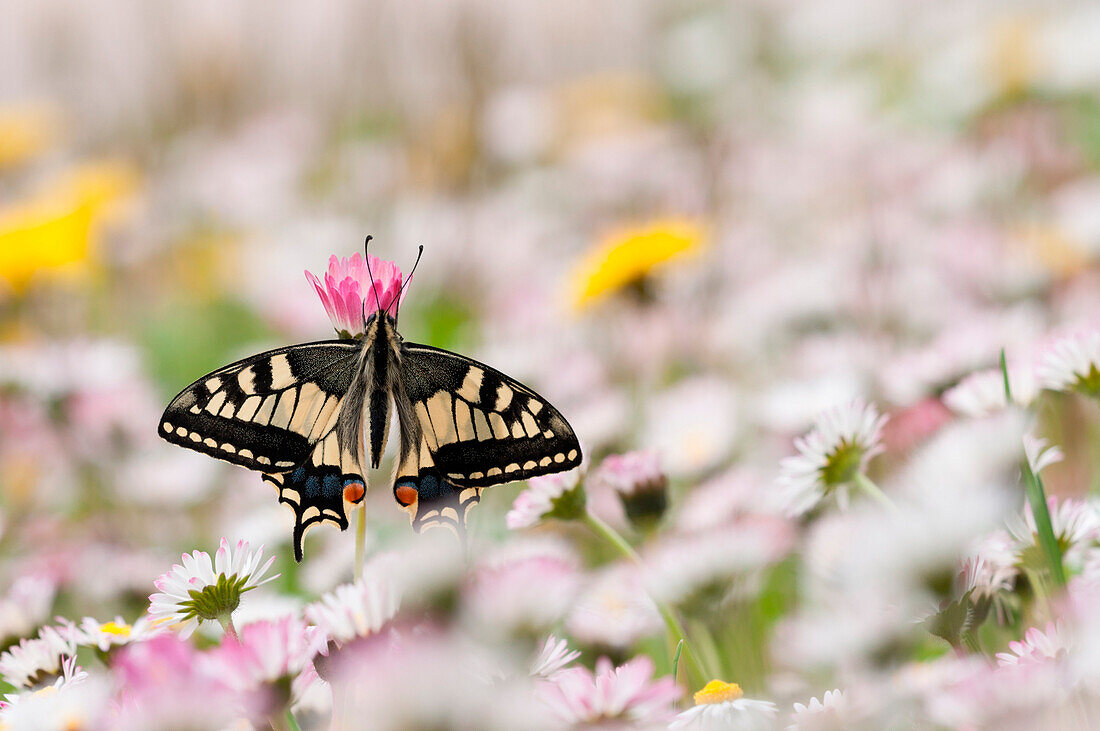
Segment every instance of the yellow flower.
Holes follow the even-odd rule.
[[[53,144],[58,134],[58,125],[55,112],[47,106],[39,104],[22,104],[0,108],[0,168],[18,165],[38,155]]]
[[[656,267],[676,258],[694,252],[701,247],[704,236],[702,227],[696,222],[686,219],[660,219],[643,226],[620,229],[609,234],[578,266],[573,277],[573,302],[578,309],[588,305],[606,295],[641,280]]]
[[[120,205],[136,186],[136,174],[131,168],[117,163],[104,162],[79,166],[55,178],[29,198],[0,209],[0,278],[16,293],[22,292],[38,272],[65,273],[78,269],[94,252],[99,225],[110,222],[119,212]]]
[[[715,679],[707,683],[702,690],[696,692],[693,697],[696,705],[703,705],[727,702],[740,699],[743,695],[742,689],[735,683],[728,683]]]

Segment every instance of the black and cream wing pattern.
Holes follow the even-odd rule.
[[[574,432],[558,410],[531,389],[491,367],[462,355],[425,345],[403,343],[400,374],[408,409],[397,408],[401,433],[401,453],[394,483],[395,498],[410,514],[417,530],[439,524],[463,528],[467,511],[478,501],[482,488],[575,468],[582,462],[581,448]]]
[[[304,530],[319,522],[330,521],[346,529],[345,499],[353,503],[362,499],[365,488],[356,445],[341,444],[336,426],[345,398],[355,378],[359,342],[334,340],[295,345],[268,351],[213,371],[185,388],[170,402],[161,419],[159,434],[168,441],[259,472],[279,489],[279,500],[292,506],[295,516],[294,543],[296,559],[301,560]]]

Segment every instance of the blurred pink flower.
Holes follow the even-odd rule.
[[[305,272],[306,277],[316,290],[336,331],[351,336],[362,334],[365,318],[379,310],[387,310],[396,302],[398,306],[404,297],[402,290],[402,272],[394,262],[383,260],[368,253],[366,260],[357,252],[347,259],[331,255],[328,270],[321,280],[309,271]],[[371,284],[373,274],[373,290]]]
[[[573,600],[579,588],[580,576],[578,561],[570,550],[556,550],[556,543],[546,547],[536,544],[529,548],[520,546],[520,555],[508,556],[499,554],[490,564],[475,571],[464,594],[465,601],[473,617],[490,630],[508,632],[543,630],[561,618]]]
[[[242,628],[237,639],[229,638],[202,658],[201,666],[210,676],[219,680],[225,686],[245,695],[251,709],[266,716],[283,713],[316,678],[315,672],[306,673],[325,641],[323,634],[296,617],[285,616],[276,620],[267,620],[251,623]]]
[[[166,633],[144,642],[137,642],[122,648],[112,663],[122,690],[116,717],[110,727],[135,731],[156,728],[178,728],[184,720],[187,728],[223,728],[240,715],[241,709],[238,697],[218,679],[207,672],[201,655],[192,644],[175,635]]]
[[[585,507],[585,493],[581,481],[584,469],[583,464],[580,468],[561,473],[552,474],[528,480],[528,487],[515,500],[512,508],[506,516],[506,524],[509,529],[516,530],[532,527],[548,518],[575,519],[580,517]]]
[[[939,398],[929,397],[909,406],[893,412],[884,426],[882,440],[887,451],[903,453],[921,443],[934,434],[943,426],[951,420],[951,413]]]
[[[648,656],[640,655],[615,669],[605,656],[597,661],[595,672],[583,667],[571,667],[558,672],[540,686],[539,696],[561,722],[569,725],[592,724],[617,720],[643,727],[664,725],[675,717],[674,703],[682,693],[672,677],[664,677],[655,681],[651,679],[655,668],[653,661]]]
[[[1049,622],[1044,630],[1034,627],[1027,630],[1022,641],[1013,641],[1009,643],[1009,652],[996,653],[997,661],[999,666],[1014,666],[1029,663],[1044,663],[1056,660],[1066,654],[1068,647],[1064,632],[1059,624],[1055,622]]]

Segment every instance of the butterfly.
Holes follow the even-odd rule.
[[[293,545],[296,561],[302,561],[304,532],[318,523],[330,522],[347,529],[347,511],[365,498],[364,466],[379,468],[393,418],[400,437],[391,490],[398,504],[408,513],[415,531],[442,525],[463,532],[467,515],[486,487],[571,469],[582,463],[581,447],[573,430],[556,408],[524,384],[479,361],[438,348],[404,341],[397,330],[400,295],[383,309],[370,276],[376,311],[362,314],[363,334],[355,338],[312,342],[273,349],[217,369],[184,388],[166,407],[157,431],[166,441],[257,471],[278,489],[280,502],[290,505],[294,513]],[[399,306],[392,316],[388,310],[395,300]]]

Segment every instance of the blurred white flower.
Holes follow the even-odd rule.
[[[718,529],[666,536],[659,541],[646,546],[642,553],[642,564],[647,587],[656,600],[674,602],[682,600],[696,590],[715,583],[729,590],[745,590],[744,582],[751,579],[754,573],[780,560],[792,547],[795,534],[790,523],[778,517],[756,516]],[[736,577],[742,581],[730,581]]]
[[[1048,466],[1063,461],[1065,453],[1056,445],[1050,445],[1047,439],[1038,437],[1033,434],[1029,433],[1024,435],[1023,441],[1025,453],[1032,474],[1038,475]]]
[[[581,655],[580,651],[570,649],[567,640],[558,638],[551,634],[547,638],[538,654],[532,661],[530,667],[530,676],[545,679],[575,660]]]
[[[1057,391],[1066,391],[1075,390],[1092,397],[1100,397],[1100,331],[1089,329],[1056,340],[1045,348],[1040,355],[1038,374],[1041,385],[1046,388]]]
[[[17,688],[27,689],[50,683],[62,673],[65,661],[75,655],[76,647],[65,631],[49,626],[42,628],[35,638],[21,640],[18,645],[11,646],[0,657],[0,675],[4,681]]]
[[[26,691],[18,695],[8,695],[5,707],[0,707],[0,723],[11,729],[70,729],[79,731],[104,727],[111,710],[111,684],[107,678],[100,676],[91,677],[75,665],[75,658],[70,658],[66,663],[65,674],[52,685],[33,691]]]
[[[660,457],[667,473],[673,477],[694,475],[718,465],[729,455],[735,445],[739,432],[736,391],[728,381],[716,377],[708,376],[684,380],[670,388],[649,398],[639,442],[645,448],[655,451]]]
[[[379,565],[373,560],[372,565],[355,583],[341,585],[305,608],[305,616],[320,630],[327,641],[343,644],[360,637],[366,637],[378,632],[396,615],[400,602],[400,597],[384,571],[373,570]]]
[[[962,415],[979,418],[991,415],[1007,408],[1003,374],[999,369],[989,369],[970,374],[943,394],[943,402],[954,412]],[[1010,365],[1009,372],[1013,404],[1026,408],[1037,394],[1037,385],[1030,371]]]
[[[858,399],[846,405],[837,407],[822,413],[809,433],[795,440],[795,446],[800,455],[785,458],[781,464],[781,474],[778,481],[787,499],[791,515],[801,515],[812,509],[825,497],[835,494],[842,507],[846,507],[848,499],[847,491],[858,475],[864,472],[870,460],[883,450],[881,439],[886,417],[879,414],[875,406]]]
[[[661,632],[663,625],[657,607],[646,591],[637,567],[631,565],[611,566],[592,577],[570,609],[565,624],[567,630],[578,642],[592,646],[626,650],[639,639]]]
[[[203,620],[227,620],[240,603],[242,594],[278,577],[278,575],[262,578],[274,561],[274,555],[261,565],[263,546],[251,553],[249,543],[242,540],[232,547],[224,536],[212,562],[207,552],[197,551],[182,556],[183,565],[178,564],[154,582],[159,591],[150,596],[149,614],[155,624],[168,623],[184,638],[189,637]]]
[[[109,622],[102,623],[91,617],[85,617],[79,625],[73,627],[73,639],[78,646],[95,647],[104,652],[112,648],[146,640],[161,631],[163,627],[156,627],[150,617],[141,617],[132,624],[128,624],[120,616]]]
[[[808,704],[794,703],[791,718],[791,722],[787,727],[787,731],[841,731],[846,727],[843,715],[846,707],[844,694],[838,688],[824,693],[821,700],[816,697],[811,698]]]
[[[1100,531],[1100,512],[1094,503],[1070,498],[1060,500],[1054,496],[1048,496],[1047,500],[1053,533],[1067,565],[1071,566],[1078,565]],[[1014,515],[1008,521],[1007,526],[1013,541],[1013,549],[1018,561],[1024,565],[1033,567],[1045,565],[1046,558],[1036,553],[1039,549],[1037,529],[1030,505],[1025,505],[1021,514]]]
[[[31,574],[19,577],[11,585],[6,595],[0,598],[0,640],[23,637],[40,624],[46,618],[53,603],[56,590],[55,582],[45,576]]]

